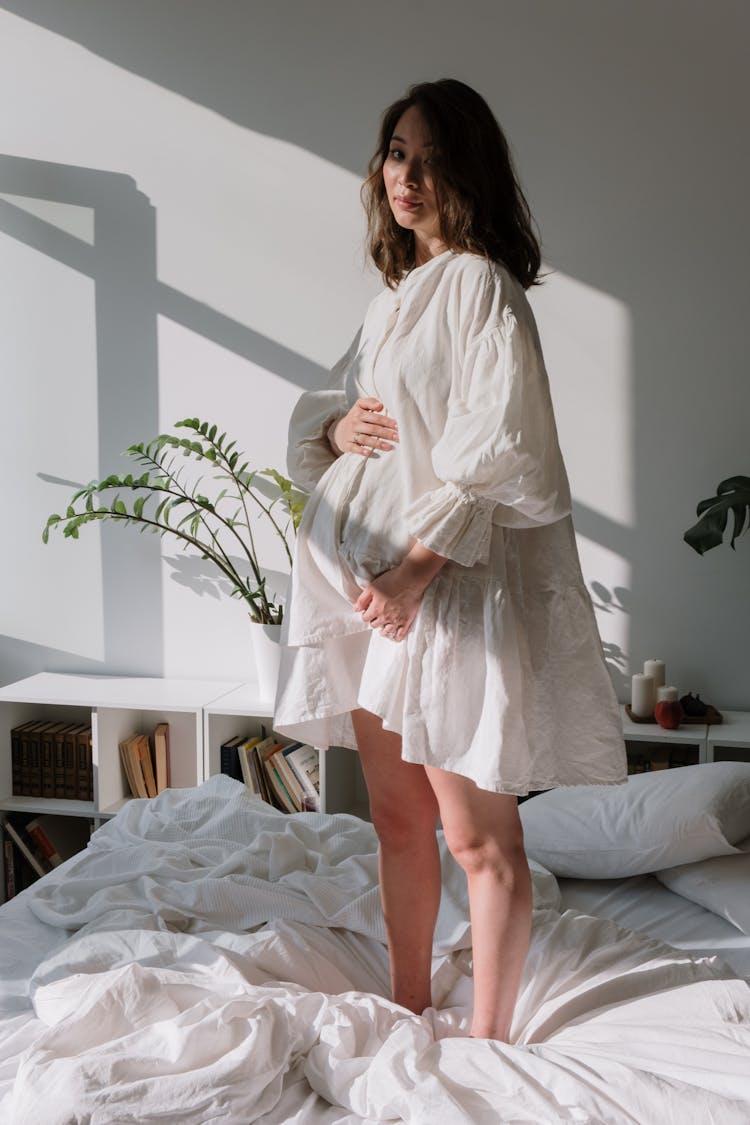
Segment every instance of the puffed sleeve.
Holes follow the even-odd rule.
[[[346,414],[349,408],[346,397],[345,384],[349,369],[357,353],[361,332],[360,328],[346,353],[331,370],[325,388],[303,392],[292,413],[288,433],[287,466],[289,478],[302,490],[312,492],[320,479],[336,458],[327,438],[327,432],[334,421]]]
[[[468,344],[463,362],[457,364],[451,388],[446,425],[432,452],[432,471],[443,484],[415,501],[407,511],[409,532],[422,544],[461,565],[470,566],[488,559],[493,524],[521,528],[553,523],[570,513],[570,492],[559,445],[547,377],[531,313],[520,325],[512,308],[507,305],[497,323]]]

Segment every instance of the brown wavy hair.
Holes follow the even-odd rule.
[[[415,263],[414,233],[398,225],[388,202],[382,172],[397,122],[406,110],[417,105],[430,129],[435,167],[435,185],[440,217],[441,236],[448,250],[474,253],[502,263],[526,289],[537,282],[541,261],[540,243],[529,207],[517,177],[506,137],[485,100],[469,86],[453,78],[413,85],[406,94],[385,110],[382,118],[377,148],[370,162],[360,195],[368,217],[368,251],[388,286],[394,288]]]

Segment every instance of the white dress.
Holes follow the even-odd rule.
[[[291,418],[288,464],[290,478],[311,493],[299,531],[282,639],[283,647],[274,729],[315,746],[356,746],[349,712],[363,706],[401,735],[404,760],[440,767],[473,779],[480,788],[514,794],[566,785],[624,782],[626,762],[618,705],[604,659],[591,602],[582,578],[570,514],[570,498],[536,326],[522,287],[503,267],[474,255],[445,252],[410,272],[395,290],[386,289],[372,301],[358,337],[332,372],[326,388],[303,394]],[[366,582],[401,561],[414,538],[449,560],[429,585],[406,640],[394,643],[366,625],[352,606]],[[377,397],[399,424],[400,445],[367,458],[350,452],[336,458],[325,436],[332,422],[365,396]]]

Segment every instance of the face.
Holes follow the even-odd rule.
[[[414,232],[417,248],[417,260],[425,260],[443,249],[440,231],[440,220],[434,175],[433,149],[428,127],[418,106],[410,106],[397,121],[383,168],[384,183],[389,204],[397,223],[402,227]]]

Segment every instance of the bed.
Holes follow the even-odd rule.
[[[598,790],[559,790],[527,801],[521,808],[534,885],[533,935],[509,1045],[466,1038],[471,1000],[471,942],[463,877],[441,843],[444,883],[433,961],[433,1008],[418,1018],[390,1002],[383,922],[378,899],[376,842],[371,824],[352,816],[277,813],[226,776],[192,789],[168,790],[152,801],[133,800],[93,835],[88,848],[0,909],[0,1121],[22,1123],[248,1122],[334,1124],[385,1122],[549,1125],[554,1122],[746,1125],[750,1118],[750,937],[740,929],[745,915],[729,901],[729,919],[677,892],[681,876],[707,865],[714,900],[720,904],[722,878],[734,895],[750,852],[750,765],[724,763],[673,770],[649,781]]]

